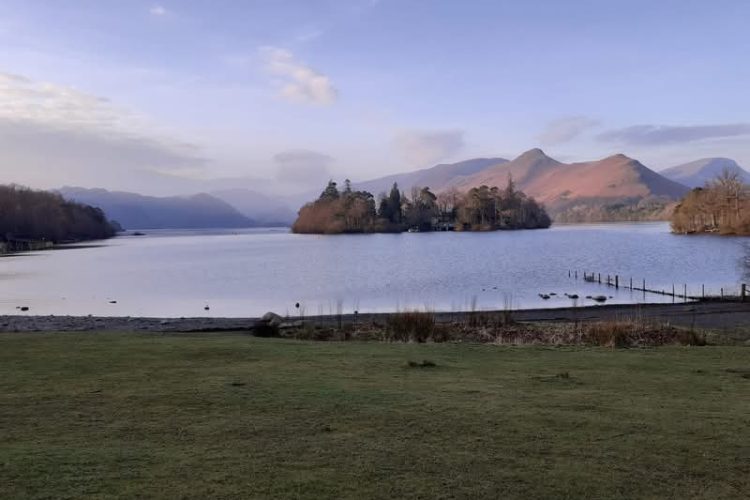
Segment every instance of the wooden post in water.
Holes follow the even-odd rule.
[[[743,283],[741,286],[741,301],[744,302],[745,302],[746,297],[746,293],[747,285]]]
[[[702,284],[702,298],[705,299],[705,284]]]
[[[685,302],[686,302],[688,298],[687,293],[687,286],[688,285],[684,284],[683,293],[684,291],[683,296]]]
[[[720,296],[723,301],[723,286],[720,290]]]
[[[675,293],[675,286],[673,283],[672,288],[672,295],[674,299]]]
[[[600,285],[601,283],[601,273],[598,273],[598,281]]]
[[[617,275],[615,275],[615,288],[618,289],[619,289],[619,276]]]

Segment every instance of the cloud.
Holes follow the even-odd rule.
[[[56,84],[34,81],[22,76],[0,72],[0,164],[4,165],[4,180],[47,186],[60,182],[82,182],[112,185],[117,181],[134,181],[137,176],[145,172],[169,171],[174,172],[200,169],[207,163],[196,146],[171,139],[156,129],[145,117],[117,107],[109,100]]]
[[[310,185],[326,181],[330,178],[330,167],[335,161],[335,159],[325,154],[313,151],[300,149],[289,150],[278,153],[273,158],[277,167],[276,174],[276,179],[282,182],[293,184],[306,185]]]
[[[599,125],[599,121],[585,116],[569,116],[550,122],[539,137],[540,142],[545,145],[555,145],[569,142],[576,138],[588,130]]]
[[[273,75],[280,78],[280,87],[279,92],[282,97],[290,101],[322,105],[331,104],[337,100],[338,93],[329,77],[318,72],[296,59],[290,51],[274,47],[262,47],[260,52],[266,63],[266,69]]]
[[[731,124],[684,126],[648,125],[639,125],[607,131],[598,135],[597,139],[603,142],[615,142],[628,145],[641,146],[653,146],[686,143],[706,140],[750,135],[750,123],[737,123]]]
[[[162,5],[157,4],[153,6],[149,9],[149,13],[155,16],[163,16],[169,13],[169,11],[164,7]]]
[[[397,150],[404,160],[411,166],[418,166],[422,167],[432,165],[459,152],[464,146],[464,132],[460,130],[435,130],[431,131],[405,131],[398,134],[394,141]]]
[[[119,126],[128,113],[117,109],[105,99],[80,92],[72,88],[43,82],[34,82],[23,76],[0,72],[0,119],[42,122],[51,125],[86,127],[94,126],[111,128]],[[135,119],[135,115],[131,115],[127,119]]]

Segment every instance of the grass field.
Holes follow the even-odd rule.
[[[0,334],[0,498],[166,497],[171,498],[695,498],[750,498],[750,347],[667,347],[650,349],[550,348],[455,344],[313,343],[232,335],[176,336],[125,334]],[[410,367],[408,361],[433,361],[436,367]]]

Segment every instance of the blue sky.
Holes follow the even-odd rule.
[[[244,185],[291,191],[313,188],[329,177],[363,179],[478,156],[514,156],[537,145],[563,161],[586,161],[622,151],[656,170],[706,156],[728,156],[750,167],[750,2],[672,0],[467,1],[409,0],[82,1],[0,0],[0,162],[5,182],[13,181],[43,187],[71,184],[163,193],[189,191],[202,187]]]

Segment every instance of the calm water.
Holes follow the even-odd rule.
[[[670,235],[666,223],[640,224],[559,226],[549,230],[482,233],[438,233],[320,236],[294,235],[282,230],[234,232],[153,232],[141,237],[119,237],[92,248],[67,249],[0,258],[0,314],[16,314],[16,306],[30,306],[29,314],[188,316],[255,316],[271,310],[281,313],[295,313],[294,303],[299,302],[306,314],[335,313],[341,303],[344,311],[385,311],[416,307],[440,310],[469,310],[474,302],[477,308],[503,308],[507,300],[516,308],[571,306],[574,302],[559,295],[545,302],[537,295],[542,292],[612,295],[611,303],[672,301],[664,297],[608,288],[568,278],[568,269],[586,270],[648,280],[646,284],[671,289],[672,284],[688,284],[689,292],[700,293],[701,284],[718,294],[720,286],[736,290],[740,282],[749,280],[750,239]],[[592,303],[581,299],[579,305]]]

